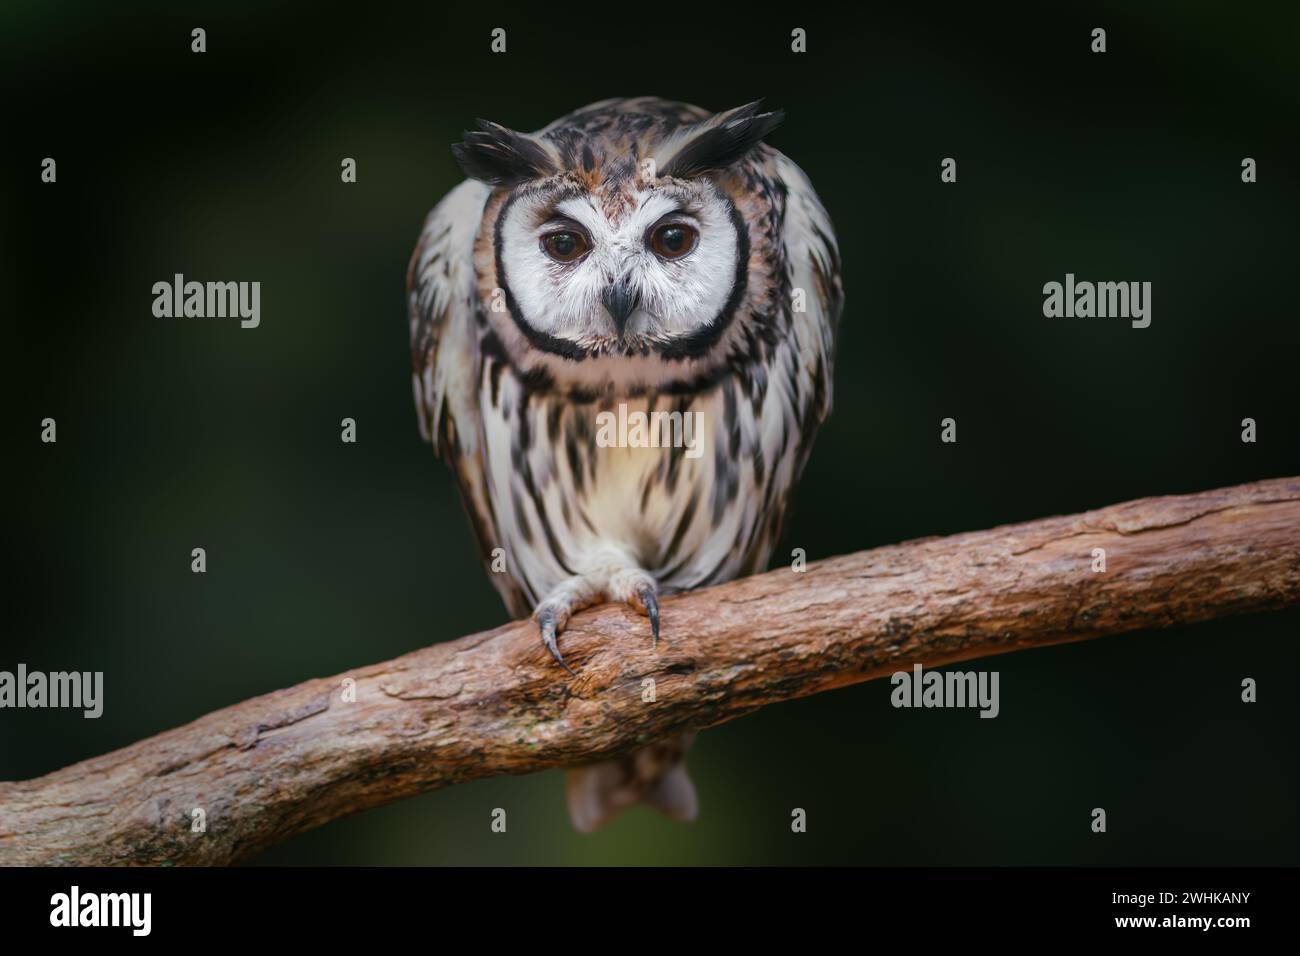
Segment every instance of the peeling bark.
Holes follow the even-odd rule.
[[[803,573],[787,568],[663,601],[661,646],[653,651],[645,621],[625,608],[607,606],[574,616],[561,640],[576,679],[552,663],[530,622],[520,622],[242,702],[128,747],[26,782],[0,783],[0,864],[230,864],[338,817],[463,781],[591,761],[676,732],[724,723],[766,705],[890,674],[918,662],[932,666],[1021,649],[1280,607],[1300,602],[1300,478],[1284,478],[1185,496],[1144,499],[1081,514],[890,546],[810,564]],[[206,811],[207,832],[191,833],[192,809]],[[1107,571],[1092,572],[1093,548],[1105,548]],[[656,703],[641,700],[646,677],[656,681]],[[355,702],[343,701],[344,678],[355,680]]]

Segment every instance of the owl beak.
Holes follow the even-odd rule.
[[[629,317],[637,308],[639,304],[639,295],[630,286],[626,280],[620,280],[607,288],[602,297],[602,301],[610,316],[620,337],[623,335]]]

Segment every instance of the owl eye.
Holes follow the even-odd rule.
[[[572,229],[567,229],[548,233],[542,237],[542,246],[548,256],[559,262],[574,262],[589,250],[589,243],[585,235],[579,231]]]
[[[671,222],[658,226],[651,234],[649,243],[653,251],[663,259],[672,260],[681,258],[694,249],[698,238],[698,232],[691,226],[678,222]]]

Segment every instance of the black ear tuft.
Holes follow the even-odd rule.
[[[781,110],[758,114],[759,101],[717,115],[698,125],[698,129],[667,162],[660,174],[683,178],[689,178],[704,172],[724,169],[742,158],[763,140],[785,117]]]
[[[554,164],[544,148],[533,138],[484,120],[478,120],[479,129],[465,132],[464,141],[451,147],[455,159],[467,177],[495,186],[510,186],[522,181],[549,175],[555,172]]]

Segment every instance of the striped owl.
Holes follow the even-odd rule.
[[[751,104],[717,114],[657,98],[602,100],[527,135],[484,120],[451,150],[468,179],[448,193],[426,219],[407,274],[414,396],[422,435],[452,468],[486,566],[503,557],[506,571],[488,574],[514,617],[533,616],[545,646],[566,671],[558,640],[571,614],[601,601],[624,602],[646,618],[657,646],[660,596],[726,581],[765,569],[818,427],[830,410],[833,342],[842,302],[839,256],[829,218],[803,171],[762,140],[782,119]],[[683,763],[690,736],[653,743],[621,759],[569,771],[566,788],[571,819],[580,832],[595,829],[626,806],[645,801],[676,819],[694,819],[698,800]],[[609,428],[616,414],[632,428]]]

